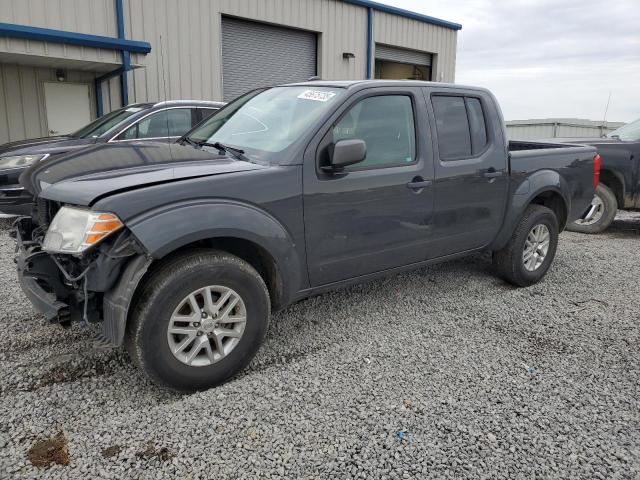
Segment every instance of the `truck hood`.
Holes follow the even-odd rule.
[[[19,155],[52,154],[57,154],[64,153],[71,150],[79,148],[83,148],[89,145],[96,143],[96,139],[92,139],[76,138],[68,136],[62,136],[58,137],[45,137],[25,140],[8,143],[0,146],[0,157],[14,156]]]
[[[20,180],[31,192],[43,198],[60,202],[87,206],[108,195],[145,186],[176,181],[189,178],[224,174],[266,168],[265,166],[238,160],[212,151],[174,144],[142,142],[121,144],[101,144],[36,164],[23,174]]]

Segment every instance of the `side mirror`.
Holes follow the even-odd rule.
[[[334,171],[341,171],[344,167],[361,162],[366,158],[366,144],[364,140],[358,139],[343,139],[336,142],[330,155],[330,166],[325,170]]]

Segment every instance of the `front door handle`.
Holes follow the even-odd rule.
[[[494,178],[502,176],[504,172],[502,171],[485,171],[482,175],[486,178]]]
[[[411,182],[407,183],[407,188],[409,188],[415,191],[421,190],[422,189],[427,186],[431,185],[432,181],[428,180],[424,180],[422,177],[418,176],[419,177],[414,177]]]

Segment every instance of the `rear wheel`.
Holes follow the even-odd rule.
[[[539,205],[529,205],[507,245],[503,249],[493,252],[493,264],[498,274],[507,281],[518,286],[528,286],[536,283],[544,277],[551,265],[555,256],[558,240],[558,224],[556,216],[549,208]]]
[[[206,389],[225,382],[249,363],[261,345],[267,330],[270,313],[269,295],[263,280],[253,267],[239,258],[223,252],[201,252],[186,255],[169,263],[154,273],[144,286],[131,316],[127,344],[131,357],[155,382],[180,391],[190,391]]]
[[[591,204],[587,212],[582,218],[567,226],[567,230],[583,233],[592,234],[600,233],[610,226],[616,216],[618,207],[617,201],[614,193],[605,184],[600,184],[597,188]]]

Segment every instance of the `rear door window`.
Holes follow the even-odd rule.
[[[192,128],[196,122],[196,113],[195,109],[189,108],[173,108],[154,113],[146,117],[139,122],[133,125],[117,138],[120,140],[145,139],[175,137],[181,136]]]
[[[483,151],[487,143],[487,133],[483,111],[481,103],[478,98],[470,97],[465,98],[466,103],[470,130],[472,149],[472,154],[476,155]]]
[[[436,95],[431,98],[435,116],[440,159],[444,161],[463,159],[478,155],[486,148],[488,141],[487,129],[484,115],[480,99],[472,97]]]

